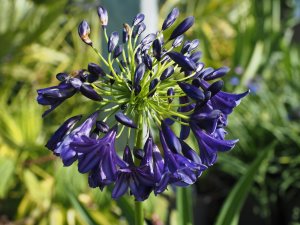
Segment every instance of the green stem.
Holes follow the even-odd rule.
[[[138,128],[137,128],[135,140],[135,145],[134,143],[135,148],[141,149],[143,146],[143,122],[142,117],[140,113],[137,113],[135,120],[136,124],[138,124]],[[142,202],[136,201],[135,202],[135,225],[144,225],[144,214]],[[139,165],[140,161],[139,159],[135,158],[134,161],[136,165]]]
[[[178,218],[178,225],[192,225],[193,223],[193,215],[192,196],[192,192],[191,187],[181,188],[182,187],[177,187],[176,192],[176,202]]]

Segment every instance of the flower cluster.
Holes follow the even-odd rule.
[[[113,184],[112,198],[118,198],[129,190],[138,202],[147,199],[152,190],[155,194],[163,193],[169,184],[184,187],[194,183],[204,170],[216,162],[218,152],[228,151],[233,148],[238,140],[225,140],[227,121],[227,117],[239,103],[242,98],[247,95],[248,91],[241,94],[233,94],[222,91],[223,85],[222,77],[230,70],[226,67],[214,69],[206,66],[201,62],[201,52],[197,50],[199,40],[184,40],[183,34],[194,24],[194,17],[188,17],[178,24],[179,9],[174,8],[164,21],[160,31],[146,35],[143,39],[139,39],[146,27],[143,21],[145,16],[140,13],[133,20],[132,25],[124,24],[121,42],[119,32],[113,32],[108,37],[106,29],[108,22],[108,14],[105,8],[99,6],[98,14],[107,44],[108,56],[106,60],[98,51],[89,36],[90,28],[86,21],[82,21],[78,28],[79,35],[83,42],[91,47],[99,56],[99,64],[90,63],[86,69],[71,73],[60,73],[55,76],[60,81],[59,85],[39,90],[37,100],[39,104],[51,106],[43,115],[47,115],[66,100],[78,93],[98,103],[98,109],[79,125],[82,115],[74,116],[66,120],[53,135],[45,146],[61,158],[64,165],[69,166],[77,160],[79,173],[89,173],[88,180],[90,187],[98,187],[102,190],[105,186]],[[192,135],[198,142],[199,148],[195,150],[190,147],[186,140]],[[115,142],[121,135],[125,135],[128,141],[124,146],[116,146]],[[175,26],[169,37],[164,38],[165,30]],[[124,148],[122,159],[116,152]],[[134,145],[130,146],[130,140],[134,138]]]

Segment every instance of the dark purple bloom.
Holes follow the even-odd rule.
[[[71,130],[82,117],[81,115],[80,115],[69,118],[68,120],[67,120],[59,127],[48,141],[46,145],[45,145],[48,149],[53,151],[56,147],[57,148],[60,143],[63,139]]]
[[[79,90],[82,85],[82,81],[80,79],[72,77],[73,78],[71,78],[67,81],[77,90]]]
[[[144,21],[145,15],[141,13],[140,13],[136,15],[132,23],[132,26],[134,26],[138,25],[142,22]]]
[[[169,66],[169,67],[165,69],[162,73],[160,77],[161,82],[162,81],[170,77],[174,72],[174,68],[173,66]]]
[[[103,28],[107,28],[106,27],[108,23],[108,15],[107,11],[104,7],[100,6],[101,7],[98,7],[97,11],[100,21],[101,24]]]
[[[115,186],[112,192],[112,198],[116,199],[122,196],[130,187],[130,193],[134,196],[136,201],[142,201],[147,199],[153,189],[154,183],[154,179],[153,172],[151,169],[150,163],[152,163],[152,159],[147,158],[141,162],[140,166],[135,166],[130,149],[127,145],[124,151],[123,159],[126,164],[125,166],[121,166],[118,173],[118,177],[116,181]],[[146,142],[144,151],[148,149]],[[147,157],[148,154],[146,152],[145,157]],[[149,151],[153,151],[150,148]]]
[[[215,138],[213,135],[209,135],[195,124],[190,122],[191,128],[197,140],[199,146],[200,152],[200,156],[201,160],[205,165],[210,166],[214,164],[217,158],[217,152],[220,151],[228,151],[232,149],[238,141],[239,140],[223,140]]]
[[[134,120],[132,120],[127,116],[122,113],[123,112],[119,112],[115,114],[115,117],[117,121],[126,126],[133,128],[137,128],[137,127],[133,121]]]
[[[39,104],[44,105],[50,105],[50,109],[46,110],[43,114],[43,117],[50,113],[52,111],[62,103],[65,99],[72,97],[77,91],[70,83],[64,82],[56,86],[51,87],[37,90],[38,95],[37,100]]]
[[[184,187],[193,184],[201,174],[202,171],[206,169],[205,165],[199,164],[199,160],[195,160],[192,156],[195,154],[188,152],[191,150],[184,144],[184,151],[188,158],[180,154],[171,152],[168,146],[164,135],[160,131],[160,138],[161,142],[164,152],[165,165],[162,177],[160,181],[155,188],[154,193],[158,194],[162,192],[166,189],[168,184],[172,184],[178,186]],[[196,161],[192,161],[192,159]]]
[[[170,40],[174,39],[179,36],[186,32],[194,23],[194,18],[195,17],[192,16],[188,17],[179,24],[173,31],[169,39]]]
[[[127,165],[119,157],[116,153],[114,145],[116,136],[117,128],[113,127],[104,137],[100,138],[96,138],[84,135],[81,135],[74,138],[73,142],[70,143],[71,148],[78,154],[78,168],[79,172],[84,173],[90,172],[89,183],[92,187],[98,186],[101,188],[115,181],[117,177],[118,167]]]
[[[113,58],[115,58],[119,57],[122,53],[123,49],[122,45],[119,45],[114,49]]]
[[[162,30],[165,30],[172,25],[173,25],[179,15],[179,10],[176,8],[174,8],[168,15],[164,21],[162,26]]]
[[[62,160],[65,166],[69,166],[78,158],[78,154],[71,147],[71,143],[77,142],[79,138],[80,140],[83,136],[85,137],[89,137],[92,128],[98,116],[99,112],[98,111],[94,113],[89,117],[79,126],[70,133],[64,137],[64,138],[57,147],[57,148],[53,150],[54,154],[58,155]]]
[[[204,93],[198,88],[193,85],[186,83],[182,82],[178,82],[178,84],[180,87],[189,97],[198,101],[203,101],[205,98]]]
[[[84,20],[79,24],[78,29],[78,33],[82,41],[87,44],[91,46],[92,46],[92,42],[90,38],[89,39],[90,30],[89,23],[88,25],[87,21]]]
[[[109,38],[108,43],[108,52],[112,52],[115,48],[117,45],[119,40],[119,36],[118,32],[112,32],[112,33]]]
[[[102,97],[95,91],[91,85],[87,84],[82,84],[80,88],[80,90],[81,94],[90,99],[96,101],[102,101]]]
[[[189,71],[193,71],[196,70],[196,66],[195,63],[186,56],[183,55],[177,52],[168,52],[167,55],[177,64],[185,70]]]

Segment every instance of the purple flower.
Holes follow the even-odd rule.
[[[57,148],[53,150],[54,154],[58,155],[62,160],[64,165],[66,166],[70,166],[75,160],[77,160],[78,156],[77,152],[72,149],[71,144],[79,140],[82,136],[89,137],[92,127],[96,121],[99,113],[98,111],[94,113],[89,117],[79,126],[67,135],[64,138],[61,142],[57,147]]]
[[[75,116],[68,119],[59,127],[48,141],[46,145],[45,145],[48,149],[53,151],[55,149],[60,145],[60,143],[63,139],[71,130],[82,117],[81,115],[77,115],[79,116]]]
[[[220,151],[222,152],[231,150],[235,145],[238,141],[239,140],[222,140],[218,138],[214,137],[214,135],[210,135],[208,134],[197,125],[194,123],[190,123],[191,128],[195,136],[199,146],[200,152],[200,156],[201,160],[205,165],[210,166],[214,164],[217,158],[217,152]]]
[[[148,159],[142,160],[140,166],[135,166],[130,149],[127,145],[124,151],[123,159],[126,164],[120,168],[118,173],[118,177],[116,181],[115,186],[112,192],[112,198],[116,199],[122,196],[130,187],[130,193],[134,196],[136,201],[142,201],[148,198],[149,195],[153,189],[154,184],[154,180],[153,171],[152,172],[150,164],[152,160]],[[152,149],[148,149],[146,144],[144,151],[152,151]]]
[[[161,142],[164,152],[164,156],[165,164],[163,173],[162,177],[160,181],[157,185],[154,191],[155,194],[158,194],[162,192],[166,189],[168,184],[172,184],[178,186],[184,187],[193,184],[197,179],[201,175],[202,171],[206,169],[206,166],[202,164],[198,157],[197,158],[195,153],[191,152],[192,150],[187,144],[183,142],[184,144],[183,150],[185,155],[180,155],[182,154],[172,152],[168,147],[166,140],[161,131],[160,133],[160,138]]]

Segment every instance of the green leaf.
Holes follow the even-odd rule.
[[[71,203],[79,215],[81,219],[86,223],[84,224],[90,225],[94,225],[98,224],[93,218],[83,204],[79,202],[75,195],[71,192],[68,192],[68,196],[69,198]]]
[[[267,148],[262,151],[255,160],[249,167],[247,171],[241,178],[234,187],[230,193],[222,207],[221,211],[219,214],[215,225],[229,225],[238,224],[238,219],[239,213],[247,197],[252,185],[256,175],[262,166],[264,166],[264,161],[268,160],[269,157],[274,147],[274,143]]]
[[[121,208],[122,212],[123,215],[125,216],[128,223],[129,224],[134,224],[134,218],[135,218],[133,206],[130,202],[130,198],[126,197],[122,197],[117,201],[116,201],[118,206]]]
[[[4,158],[0,158],[0,172],[1,176],[0,189],[0,198],[3,198],[6,194],[9,189],[10,181],[12,176],[14,172],[14,161],[10,159]]]

